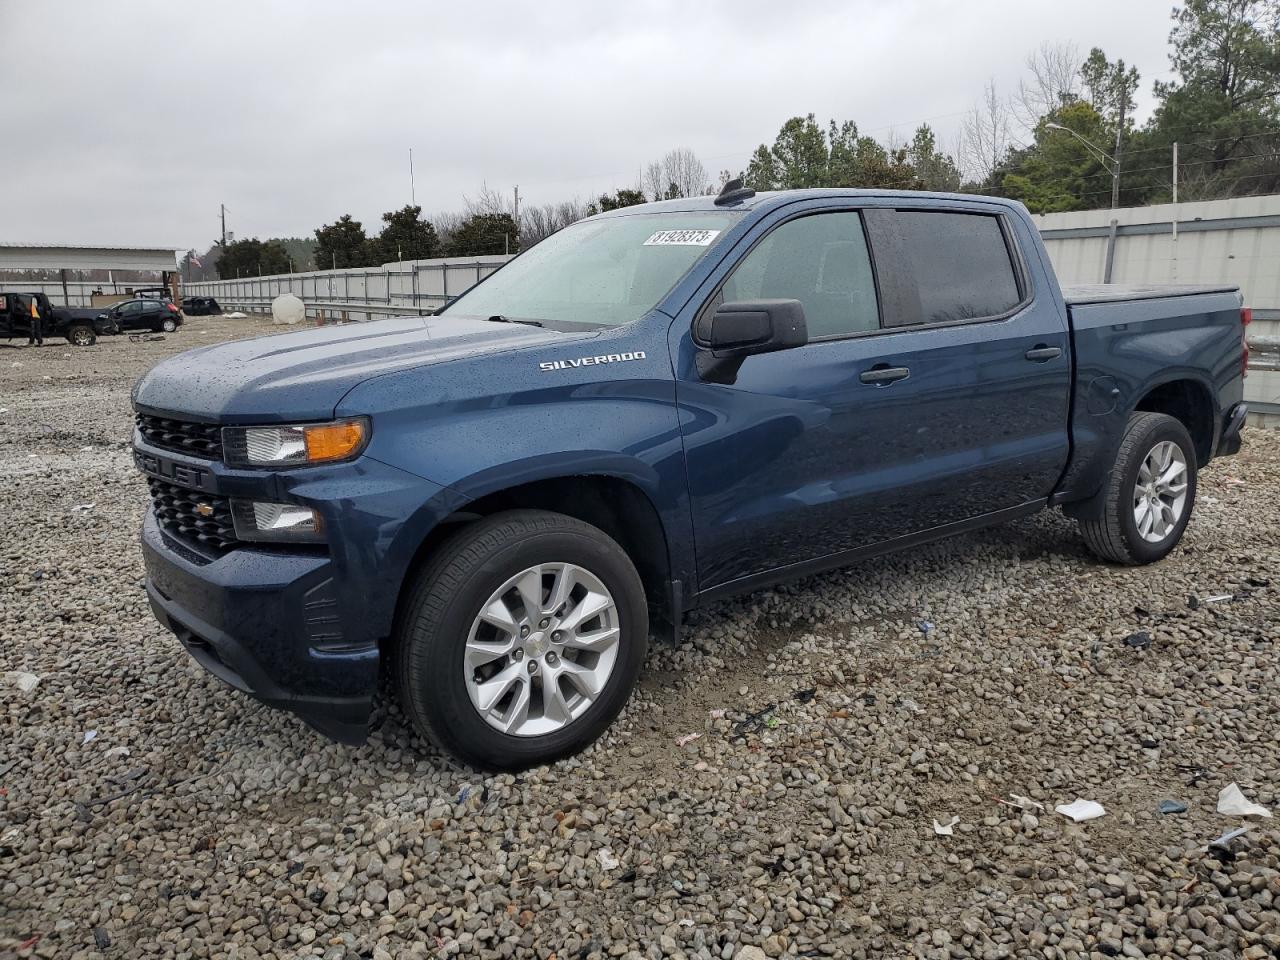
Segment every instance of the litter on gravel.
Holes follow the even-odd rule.
[[[1209,849],[1216,849],[1227,850],[1232,842],[1247,833],[1248,827],[1241,827],[1226,832],[1208,844]]]
[[[953,816],[948,823],[942,824],[936,819],[933,820],[933,829],[935,834],[941,836],[949,836],[953,835],[953,828],[960,823],[960,816]]]
[[[1069,804],[1060,804],[1054,808],[1056,812],[1069,818],[1076,822],[1083,822],[1102,817],[1106,812],[1103,806],[1095,801],[1082,799],[1078,799]]]
[[[1217,812],[1224,815],[1233,816],[1256,816],[1270,818],[1272,815],[1269,809],[1251,801],[1246,798],[1237,783],[1232,782],[1221,790],[1218,797]]]
[[[1151,646],[1152,638],[1150,633],[1144,631],[1131,634],[1124,639],[1124,644],[1129,647],[1142,650],[1146,650]]]

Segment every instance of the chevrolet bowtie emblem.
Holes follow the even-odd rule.
[[[195,504],[194,511],[204,517],[212,516],[214,512],[214,507],[207,503],[202,502]]]

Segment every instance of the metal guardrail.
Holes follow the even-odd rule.
[[[1247,342],[1249,346],[1250,354],[1249,367],[1254,370],[1263,371],[1273,371],[1280,370],[1280,336],[1256,334],[1248,337]]]
[[[420,316],[432,314],[448,301],[444,297],[433,297],[440,302],[433,304],[415,305],[388,303],[378,300],[303,300],[307,316],[319,319],[351,319],[350,314],[368,316]],[[218,298],[223,310],[239,308],[265,313],[270,313],[272,298],[237,298]],[[432,295],[418,295],[424,298]]]

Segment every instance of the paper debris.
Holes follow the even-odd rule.
[[[620,865],[620,860],[607,848],[600,848],[597,852],[597,858],[602,868],[607,871],[611,871],[617,869]]]
[[[1248,800],[1243,794],[1237,783],[1233,782],[1219,791],[1217,810],[1220,814],[1231,816],[1257,816],[1270,818],[1272,814],[1267,808]]]
[[[1078,799],[1070,804],[1059,805],[1054,808],[1056,812],[1068,817],[1076,822],[1082,822],[1102,817],[1106,812],[1101,804],[1090,800]]]
[[[82,745],[87,745],[98,737],[98,730],[88,730],[83,735]]]
[[[959,816],[953,816],[947,824],[942,824],[936,819],[933,820],[933,828],[936,835],[943,836],[949,836],[953,835],[953,829],[960,821]]]
[[[702,737],[702,734],[698,732],[693,732],[677,738],[676,743],[677,746],[682,747]]]

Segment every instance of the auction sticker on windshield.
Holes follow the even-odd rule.
[[[655,232],[649,238],[645,240],[643,245],[685,245],[708,246],[719,233],[719,230],[696,229],[686,229],[684,230],[668,230]]]

